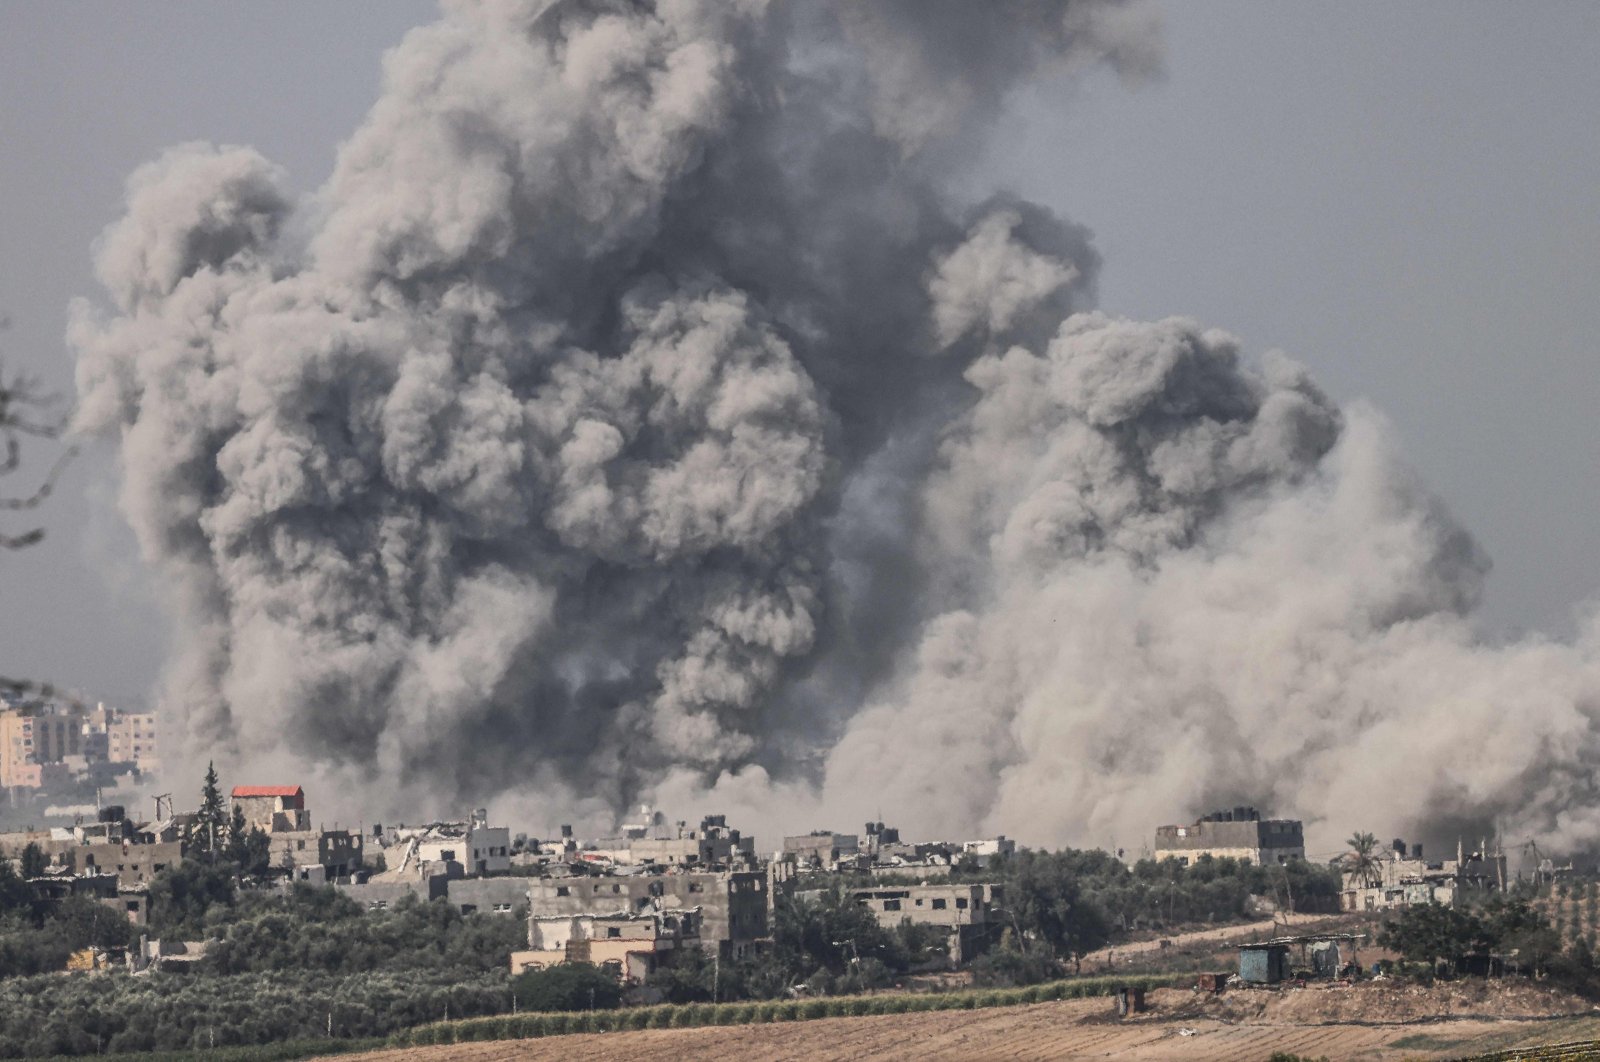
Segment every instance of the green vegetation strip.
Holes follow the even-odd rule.
[[[1069,999],[1108,996],[1121,986],[1149,989],[1187,984],[1193,976],[1148,976],[1127,978],[1078,978],[1019,988],[928,994],[887,994],[741,1003],[666,1005],[594,1011],[532,1013],[431,1023],[394,1034],[388,1044],[399,1047],[531,1038],[571,1034],[805,1021],[826,1018],[1001,1007]]]
[[[1552,1062],[1556,1060],[1581,1060],[1587,1062],[1600,1059],[1600,1041],[1584,1041],[1509,1049],[1488,1054],[1476,1055],[1465,1058],[1459,1062]]]
[[[315,1039],[282,1041],[278,1043],[168,1051],[132,1052],[112,1052],[97,1056],[107,1062],[294,1062],[312,1057],[366,1052],[383,1049],[388,1044],[381,1038],[359,1039]],[[37,1062],[65,1062],[77,1056],[52,1055],[41,1058]]]

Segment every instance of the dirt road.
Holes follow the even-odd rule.
[[[1186,948],[1201,944],[1221,944],[1235,940],[1248,939],[1253,936],[1270,937],[1281,931],[1272,919],[1176,934],[1164,938],[1175,948]],[[1082,959],[1085,969],[1095,968],[1161,949],[1161,939],[1144,941],[1121,943],[1089,953]]]

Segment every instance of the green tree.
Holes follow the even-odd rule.
[[[234,906],[236,894],[232,869],[186,858],[181,863],[157,876],[148,888],[149,920],[153,936],[172,936],[181,939],[196,939],[202,935],[208,914],[215,908],[225,910]]]
[[[1378,945],[1398,952],[1408,961],[1429,963],[1436,971],[1442,966],[1452,971],[1466,955],[1486,950],[1494,941],[1494,934],[1474,915],[1436,903],[1406,907],[1397,918],[1385,922],[1377,937]]]
[[[1508,955],[1514,953],[1517,964],[1537,975],[1542,974],[1561,953],[1561,937],[1543,915],[1524,899],[1495,896],[1483,908],[1480,917],[1485,933],[1494,949]]]
[[[22,877],[17,874],[9,860],[0,859],[0,916],[30,910],[34,899],[33,890]]]
[[[711,1001],[730,998],[731,984],[724,984],[718,962],[705,950],[698,947],[680,949],[672,955],[670,964],[658,969],[650,978],[650,984],[660,990],[667,1001],[676,1004]]]
[[[205,777],[192,841],[198,850],[214,857],[221,852],[227,840],[229,821],[220,788],[214,762],[209,762]]]
[[[1018,946],[1014,932],[1009,929],[1003,933],[1001,943],[987,953],[976,958],[971,965],[973,984],[980,986],[1017,986],[1035,984],[1061,976],[1064,971],[1059,961],[1037,949],[1031,952],[1023,952]]]
[[[889,969],[905,969],[906,957],[895,935],[881,926],[874,914],[855,900],[843,883],[836,883],[818,895],[779,904],[775,912],[773,930],[774,946],[780,960],[794,980],[809,979],[818,971],[841,977],[868,960]]]
[[[1083,954],[1103,944],[1109,937],[1109,926],[1103,909],[1082,894],[1074,858],[1070,853],[1020,852],[1012,861],[1012,875],[1005,885],[1004,904],[1026,935],[1021,947],[1026,951],[1029,938],[1043,942],[1053,955],[1067,957]]]
[[[531,1011],[572,1011],[615,1008],[620,1005],[622,990],[616,979],[600,968],[588,963],[567,962],[540,970],[529,970],[513,980],[513,991],[520,1009]]]
[[[227,843],[224,853],[227,860],[243,875],[258,876],[266,874],[270,868],[270,838],[258,827],[252,827],[247,824],[241,805],[234,804],[227,833]]]
[[[36,842],[29,842],[22,851],[20,856],[21,870],[21,875],[25,880],[43,876],[46,872],[48,861],[43,851]]]

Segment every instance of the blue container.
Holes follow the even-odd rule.
[[[1289,971],[1289,947],[1282,944],[1270,944],[1240,947],[1240,977],[1244,982],[1259,984],[1275,984],[1287,979]]]

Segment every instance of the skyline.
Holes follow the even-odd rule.
[[[317,78],[301,21],[279,50],[249,35],[254,71],[141,23],[170,89],[227,107],[188,115],[219,148],[196,146],[186,128],[132,174],[126,217],[90,243],[108,294],[72,304],[83,424],[122,440],[124,508],[161,572],[138,565],[111,504],[111,450],[97,444],[73,472],[96,496],[75,522],[67,488],[49,515],[77,533],[14,559],[13,649],[42,664],[17,670],[119,700],[168,658],[167,709],[206,748],[358,773],[392,787],[419,769],[446,791],[493,738],[496,776],[560,803],[725,785],[759,803],[822,773],[855,778],[904,732],[924,746],[889,772],[900,797],[926,791],[943,737],[969,776],[940,799],[967,823],[1001,815],[1046,777],[1096,788],[1104,809],[1045,831],[1109,830],[1133,766],[1166,774],[1164,799],[1298,798],[1279,764],[1365,751],[1364,772],[1383,770],[1385,726],[1432,765],[1411,782],[1417,817],[1436,818],[1449,755],[1429,717],[1486,741],[1514,714],[1532,735],[1561,733],[1582,699],[1590,642],[1503,641],[1533,624],[1570,640],[1564,615],[1587,596],[1587,428],[1553,412],[1589,404],[1576,277],[1594,250],[1584,141],[1524,83],[1495,82],[1482,50],[1536,49],[1568,98],[1594,81],[1580,34],[1414,10],[1358,28],[1322,13],[1247,18],[1166,10],[1164,78],[1150,79],[1155,41],[1126,6],[1102,4],[1045,43],[996,22],[983,49],[951,51],[964,11],[927,22],[878,13],[751,22],[722,56],[759,55],[739,78],[689,58],[736,25],[690,8],[623,19],[646,61],[689,72],[633,100],[580,62],[559,82],[536,34],[512,68],[495,66],[497,14],[455,11],[390,54],[387,86],[323,183],[338,133],[308,133],[307,117],[349,119],[374,92],[359,61]],[[106,71],[15,96],[41,144],[93,130],[54,113],[98,100],[124,129],[147,96]],[[1557,778],[1582,771],[1592,734],[1492,766],[1468,818],[1534,802],[1539,817],[1573,807],[1580,776],[1533,795],[1518,772],[1559,748]],[[789,64],[790,46],[900,61],[859,81]],[[715,389],[666,401],[655,391],[671,358],[691,358]],[[1198,742],[1187,758],[1122,732],[1132,719],[1164,720]],[[767,78],[777,94],[835,93],[836,110],[747,107]],[[182,594],[172,646],[148,612],[158,584]],[[464,61],[438,41],[468,42],[492,75],[434,85]],[[231,311],[195,331],[200,300],[214,268]],[[1223,783],[1233,730],[1249,733],[1258,755]],[[601,122],[598,140],[561,137],[568,114]],[[768,156],[777,144],[806,144],[813,170]],[[486,156],[456,133],[477,121],[495,132]],[[597,41],[580,15],[540,30]],[[35,352],[35,322],[18,318],[7,339]],[[236,215],[244,228],[209,235],[185,227]],[[95,662],[65,677],[48,663],[56,652]],[[226,93],[200,94],[190,75],[231,77]],[[459,288],[410,283],[417,260]],[[1511,576],[1485,584],[1485,548]],[[91,550],[93,564],[63,563],[59,547]],[[792,236],[752,258],[775,224]],[[956,88],[918,84],[921,62]],[[54,157],[15,153],[11,172]]]

